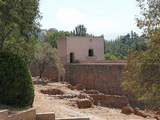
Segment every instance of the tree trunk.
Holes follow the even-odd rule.
[[[2,51],[4,46],[4,40],[1,39],[0,42],[0,51]]]
[[[44,73],[45,69],[45,62],[41,63],[43,64],[39,64],[39,77],[42,78],[42,74]]]

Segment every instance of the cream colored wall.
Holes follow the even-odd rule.
[[[104,60],[104,38],[100,37],[67,37],[66,39],[62,39],[58,41],[58,51],[59,55],[63,61],[68,62],[69,64],[70,60],[70,53],[74,53],[75,57],[75,60],[82,61],[94,60],[95,62],[96,60],[99,61]],[[89,49],[93,49],[94,51],[94,55],[96,56],[90,57],[88,55],[88,51]]]
[[[104,38],[100,37],[68,37],[67,40],[67,62],[69,62],[70,54],[72,51],[75,55],[75,59],[80,61],[95,60],[104,60]],[[94,51],[94,55],[96,56],[92,57],[88,57],[88,51],[89,49],[93,49]]]
[[[66,46],[67,48],[66,43],[66,39],[65,38],[60,40],[59,40],[57,44],[59,57],[62,59],[62,63],[63,62],[67,61],[66,57],[67,59],[67,50]]]

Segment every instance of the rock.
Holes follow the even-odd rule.
[[[85,93],[90,94],[99,94],[101,93],[97,90],[86,90]]]
[[[138,116],[144,117],[145,118],[149,116],[147,115],[139,110],[140,109],[134,109],[134,114]]]
[[[34,79],[33,77],[33,83],[36,84],[47,85],[48,84],[48,80],[44,78],[35,77]]]
[[[160,120],[160,117],[156,116],[154,117],[156,120]]]
[[[99,104],[106,107],[112,107],[113,109],[113,107],[117,108],[121,108],[128,105],[129,103],[127,98],[123,96],[111,95],[107,95],[101,94],[99,95],[95,94],[97,95],[93,94],[95,95],[88,95],[92,98],[93,98],[95,106],[96,105],[98,105]]]
[[[73,89],[82,90],[86,89],[85,88],[85,86],[81,84],[77,84],[77,85],[73,87]]]
[[[64,93],[64,92],[58,89],[47,89],[45,90],[41,90],[40,92],[44,94],[53,95],[63,95]]]
[[[124,114],[128,114],[127,115],[134,113],[134,109],[129,105],[128,105],[124,107],[123,107],[121,112]]]
[[[72,99],[77,97],[77,95],[71,94],[67,94],[63,95],[55,96],[58,97],[60,99]]]
[[[68,84],[67,87],[72,90],[74,90],[74,87],[70,84]]]
[[[156,112],[156,115],[160,115],[160,110]]]
[[[85,94],[79,94],[78,97],[80,99],[84,99],[89,98],[89,96]]]
[[[91,108],[92,106],[93,105],[91,100],[87,99],[79,99],[81,100],[77,100],[76,103],[79,109],[82,109]]]
[[[94,102],[93,98],[86,94],[80,94],[76,97],[78,97],[78,99],[87,99],[91,101],[93,104]]]

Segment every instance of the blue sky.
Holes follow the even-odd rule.
[[[43,17],[41,21],[42,28],[48,29],[49,28],[56,28],[59,30],[72,31],[75,27],[76,25],[80,24],[84,24],[87,28],[88,33],[90,33],[96,35],[104,35],[106,39],[112,39],[129,32],[132,30],[137,31],[135,32],[140,32],[138,28],[136,26],[136,21],[135,19],[139,12],[137,5],[136,0],[40,0],[40,8],[41,16]]]

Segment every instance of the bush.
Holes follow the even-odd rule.
[[[14,107],[21,107],[19,108],[27,107],[31,106],[33,102],[34,98],[34,91],[31,75],[25,62],[19,56],[12,53],[6,52],[0,52],[0,104],[8,105]]]

